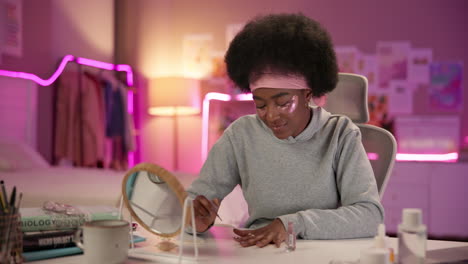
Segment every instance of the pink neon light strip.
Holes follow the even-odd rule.
[[[202,113],[202,150],[201,154],[202,158],[202,161],[205,161],[207,156],[208,150],[208,145],[209,113],[210,101],[213,100],[225,101],[229,101],[231,100],[231,96],[227,94],[218,93],[212,92],[206,94],[203,100]]]
[[[20,72],[10,71],[4,70],[0,70],[0,75],[9,77],[27,79],[27,80],[31,80],[42,86],[48,86],[54,82],[59,76],[63,71],[67,63],[74,60],[74,56],[70,55],[66,55],[62,60],[58,67],[56,71],[50,78],[45,80],[40,78],[36,75],[30,73]]]
[[[77,59],[76,57],[76,62],[79,64],[90,66],[103,69],[109,70],[113,70],[115,69],[115,65],[110,63],[103,62],[85,58],[78,57]]]
[[[396,158],[397,161],[427,161],[448,162],[456,162],[458,159],[458,153],[456,152],[451,152],[453,153],[437,154],[413,154],[401,153],[397,153]]]
[[[418,161],[439,162],[456,162],[458,159],[458,155],[457,151],[452,153],[440,154],[413,154],[401,153],[397,153],[396,158],[397,161]],[[380,156],[376,153],[367,153],[369,160],[378,160]]]
[[[236,95],[236,100],[241,101],[252,101],[253,99],[253,97],[251,93],[243,93],[245,94],[240,94]]]
[[[79,57],[75,57],[71,55],[64,56],[57,69],[52,76],[48,79],[43,79],[34,74],[22,72],[10,71],[4,70],[0,70],[0,76],[3,76],[15,78],[20,78],[24,79],[31,80],[42,86],[48,86],[55,82],[60,75],[64,70],[68,62],[75,60],[78,64],[80,64],[102,69],[111,70],[121,71],[125,71],[127,75],[126,82],[127,80],[127,86],[133,86],[133,73],[132,69],[129,65],[123,64],[113,64],[90,59]],[[127,107],[128,113],[133,114],[133,92],[128,90],[127,97]],[[128,156],[129,167],[134,165],[134,153],[130,152]]]
[[[60,75],[63,71],[68,62],[70,62],[76,59],[76,63],[103,69],[109,70],[124,71],[127,73],[127,86],[133,86],[133,74],[132,70],[130,66],[125,64],[120,64],[116,65],[109,63],[88,59],[80,57],[75,57],[71,55],[64,56],[57,69],[52,76],[48,79],[43,79],[34,74],[22,72],[9,71],[5,70],[0,70],[0,75],[9,77],[26,79],[31,80],[42,86],[48,86],[55,82]]]
[[[202,161],[205,161],[208,153],[208,139],[209,117],[209,109],[211,100],[227,101],[231,101],[231,96],[227,94],[217,93],[207,93],[203,101],[202,126]],[[396,158],[397,161],[417,161],[440,162],[456,162],[458,159],[458,155],[457,151],[452,153],[440,154],[417,154],[397,153]],[[247,101],[252,100],[252,94],[242,94],[236,95],[235,100],[242,101]],[[367,153],[369,160],[378,160],[379,157],[377,153]]]
[[[134,111],[133,98],[133,93],[132,91],[128,91],[127,94],[127,112],[133,115]]]

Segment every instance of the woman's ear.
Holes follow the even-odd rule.
[[[313,96],[312,91],[311,89],[302,90],[304,91],[304,96],[307,102],[311,101],[311,100]]]

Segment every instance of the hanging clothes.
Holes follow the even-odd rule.
[[[80,122],[78,101],[79,102],[79,82],[80,75],[76,72],[63,72],[57,82],[56,110],[55,125],[55,140],[54,149],[55,159],[59,162],[63,159],[69,160],[73,164],[81,164],[81,158],[80,149],[75,149],[80,147],[81,136],[79,133],[79,122]]]
[[[133,120],[127,110],[127,95],[128,87],[123,84],[112,75],[104,73],[101,77],[104,79],[104,89],[107,121],[106,124],[106,133],[108,150],[110,150],[105,160],[109,167],[119,170],[125,170],[128,168],[127,157],[128,153],[135,150],[136,143],[134,137],[134,130]]]
[[[103,167],[103,163],[105,150],[105,123],[104,106],[101,83],[99,79],[94,75],[88,72],[85,72],[83,78],[83,86],[88,88],[84,90],[82,103],[84,108],[83,114],[84,114],[83,122],[84,128],[84,133],[90,133],[84,135],[85,142],[83,146],[84,148],[85,161],[84,165],[94,167]],[[89,157],[89,160],[85,159]]]
[[[96,167],[99,162],[103,160],[104,154],[104,122],[102,119],[102,108],[98,91],[99,87],[95,80],[88,76],[79,72],[67,71],[60,76],[57,88],[56,138],[55,143],[55,155],[56,159],[63,159],[70,160],[73,164],[77,166]]]
[[[57,86],[55,141],[54,153],[57,161],[64,160],[76,166],[111,168],[124,171],[128,168],[127,157],[129,152],[135,150],[136,146],[134,133],[135,129],[132,117],[127,110],[127,94],[128,88],[107,71],[101,71],[98,75],[86,71],[82,73],[78,71],[66,71],[60,76]]]

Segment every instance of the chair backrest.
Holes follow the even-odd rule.
[[[362,142],[365,149],[368,154],[370,161],[376,180],[380,198],[382,198],[388,181],[392,171],[396,155],[396,141],[392,134],[386,130],[369,124],[363,124],[369,121],[369,116],[367,102],[367,78],[361,75],[344,73],[339,73],[339,80],[337,86],[328,96],[327,102],[324,107],[328,111],[334,114],[340,114],[348,116],[360,129],[362,136]]]
[[[369,121],[368,102],[368,96],[367,89],[368,83],[366,78],[362,75],[343,73],[339,73],[338,78],[338,82],[336,88],[330,93],[328,95],[327,101],[324,107],[328,111],[334,114],[339,114],[348,116],[354,123],[365,123]]]
[[[373,169],[377,184],[380,198],[382,198],[393,168],[394,162],[395,161],[397,144],[393,135],[388,131],[382,128],[373,125],[365,124],[356,124],[360,129],[362,136],[362,142],[370,160],[371,165]]]

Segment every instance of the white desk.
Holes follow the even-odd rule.
[[[232,238],[233,234],[230,228],[214,226],[209,233],[200,239],[199,248],[199,257],[197,263],[208,263],[212,264],[227,263],[253,263],[257,264],[268,263],[320,263],[328,264],[332,260],[355,261],[359,259],[360,251],[372,245],[372,239],[332,240],[298,240],[295,252],[285,252],[284,248],[276,248],[273,244],[263,248],[252,247],[243,248]],[[442,261],[468,260],[468,243],[464,242],[439,241],[431,240],[427,244],[427,263],[439,263]],[[29,262],[34,264],[44,263],[79,264],[83,263],[83,255],[67,257],[34,262]],[[126,263],[130,264],[143,263],[177,263],[176,257],[172,260],[158,257],[153,260],[143,260],[130,258]],[[148,241],[138,244],[141,246],[148,246],[152,248],[158,242],[158,238],[154,237],[148,237]],[[392,247],[397,251],[397,238],[390,238],[389,240]],[[184,250],[185,254],[193,254],[193,249],[190,245],[191,243],[187,242],[188,247]],[[191,236],[187,236],[187,241],[191,240]]]

